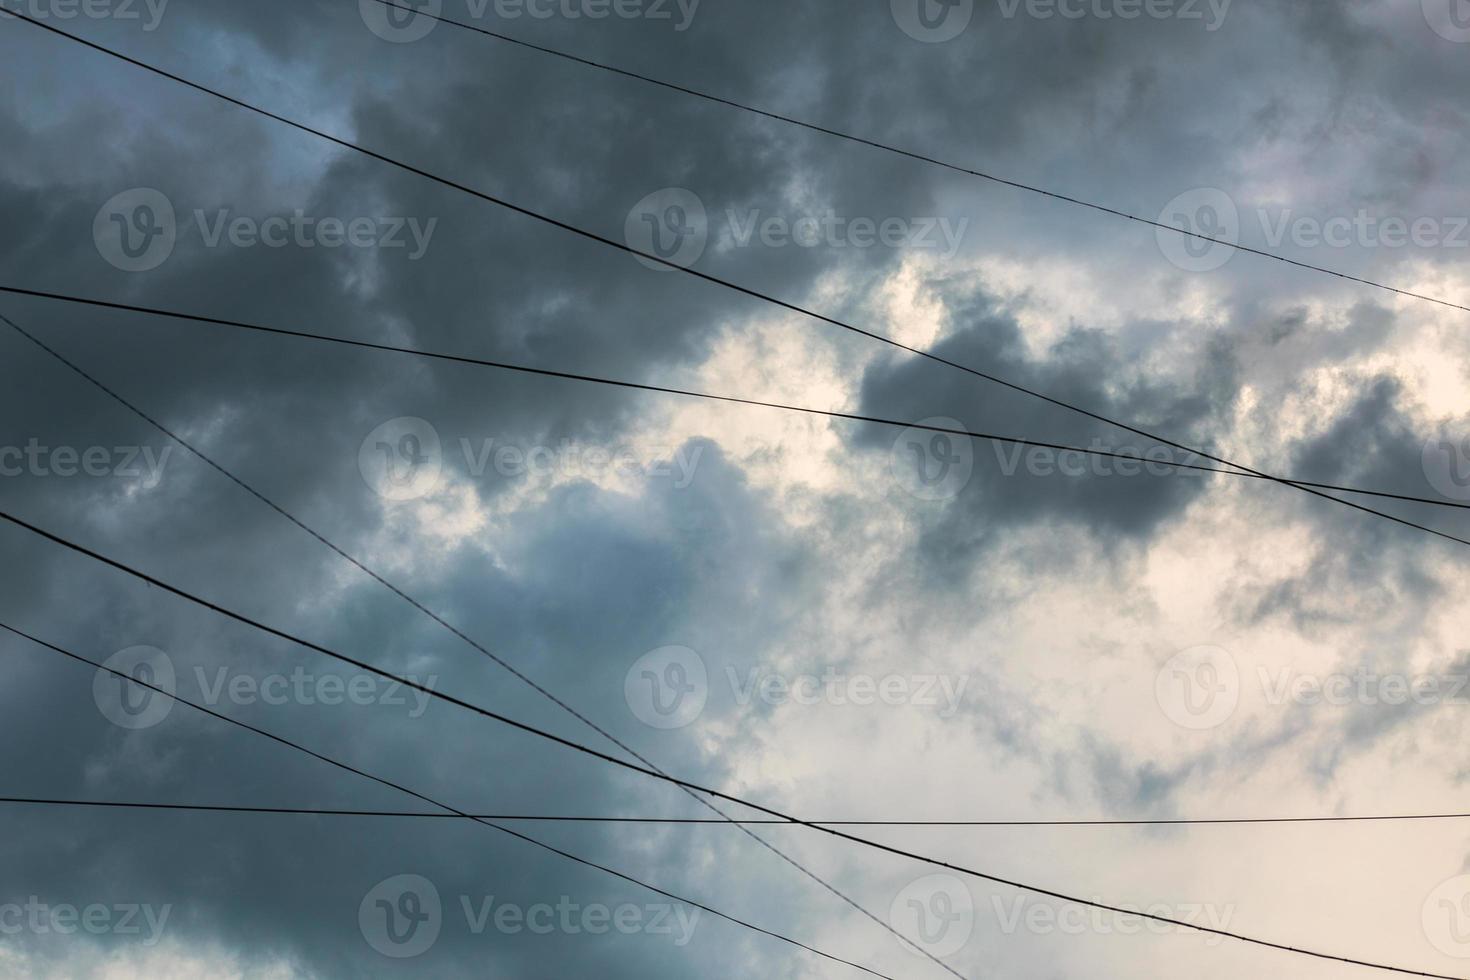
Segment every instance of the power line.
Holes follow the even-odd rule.
[[[1008,187],[1117,217],[1200,241],[1226,245],[1246,253],[1445,307],[1470,312],[1469,306],[1293,259],[1277,253],[1186,230],[1111,207],[938,159],[933,157],[754,106],[510,36],[448,17],[404,6],[394,0],[375,0],[384,6],[410,12],[443,23],[544,54],[784,123]]]
[[[330,541],[170,429],[136,406],[91,374],[1,313],[0,320],[99,390],[171,438],[209,466],[386,588],[568,714],[648,768],[662,774],[660,767],[508,662],[432,611],[426,606]],[[914,944],[889,922],[885,922],[848,895],[744,825],[738,824],[716,804],[681,786],[680,790],[703,807],[735,826],[746,836],[880,927],[919,951],[934,963],[962,980],[960,974],[926,949]]]
[[[650,769],[663,773],[657,765],[504,659],[500,657],[349,554],[225,468],[199,449],[6,316],[0,313],[0,320],[108,396],[171,438],[208,465],[460,639],[565,712]],[[876,924],[921,952],[932,961],[956,977],[961,976],[931,952],[910,942],[890,923],[884,921],[813,871],[742,824],[736,824],[730,816],[709,800],[681,787],[690,798],[740,829],[743,834]]]
[[[552,224],[591,239],[597,240],[616,248],[635,254],[645,254],[613,240],[603,238],[592,233],[566,224],[510,203],[498,200],[464,186],[434,175],[422,170],[384,156],[375,152],[345,141],[291,120],[235,99],[182,78],[151,66],[96,44],[47,25],[21,14],[15,14],[18,18],[39,27],[80,43],[154,73],[225,100],[244,108],[251,110],[304,131],[308,132],[338,144],[355,150],[406,170],[455,188],[459,189],[496,204]],[[989,376],[977,371],[965,367],[916,349],[908,347],[890,339],[860,329],[803,309],[794,305],[760,294],[746,287],[742,287],[696,271],[685,269],[689,273],[701,278],[724,285],[728,287],[747,294],[760,297],[775,304],[813,317],[843,328],[848,329],[888,344],[937,361],[948,364],[975,375],[1023,391],[1028,391],[1019,386]],[[1344,960],[1340,957],[1335,957],[1323,954],[1297,950],[1264,941],[1222,932],[1215,930],[1206,929],[1181,922],[1176,922],[1151,915],[1150,918],[1158,918],[1162,921],[1168,921],[1174,924],[1209,932],[1216,932],[1222,935],[1261,945],[1328,959],[1335,959],[1347,962],[1359,962],[1361,961]],[[1308,490],[1304,487],[1298,485],[1298,489],[1303,489],[1318,496],[1322,496],[1354,508],[1372,514],[1434,534],[1438,534],[1445,537],[1449,536],[1415,524],[1370,509],[1353,503],[1329,496],[1323,493],[1319,493],[1313,490]],[[1102,416],[1091,413],[1086,410],[1071,406],[1035,392],[1029,392],[1040,398],[1071,409],[1123,428],[1127,428],[1140,434],[1171,445],[1188,450],[1189,447],[1183,447],[1147,433],[1113,421]],[[915,855],[910,855],[869,841],[843,834],[841,836],[876,847],[915,857],[942,866],[953,867],[930,859],[919,858]],[[589,752],[608,761],[633,769],[639,769],[627,763],[583,747],[580,747],[581,751]],[[1000,879],[991,878],[978,872],[966,871],[966,869],[952,868],[952,870],[959,870],[980,877],[987,878],[1009,884],[1014,884]],[[679,781],[648,770],[638,770],[650,775],[654,775],[672,782],[678,783]],[[1227,465],[1238,466],[1243,469],[1247,469],[1241,465],[1218,459],[1203,453],[1199,453],[1207,458],[1222,462]],[[1044,894],[1052,894],[1056,897],[1071,901],[1081,901],[1038,889],[1032,889]],[[686,784],[693,788],[697,788],[702,792],[706,792],[724,798],[730,798],[711,790],[695,787],[690,784]],[[1286,481],[1263,474],[1256,474],[1263,478],[1270,479],[1289,485],[1295,485]],[[1392,970],[1399,972],[1411,972],[1392,967],[1381,967],[1377,968]],[[661,261],[653,256],[644,256],[655,261]],[[7,519],[16,523],[15,519],[6,515]],[[1377,966],[1376,964],[1360,963],[1366,966]],[[670,268],[678,268],[665,262]],[[1085,901],[1081,903],[1091,905],[1097,903],[1089,903]],[[827,833],[838,833],[828,829]],[[544,737],[555,737],[546,735],[542,733]],[[1097,906],[1101,908],[1110,908],[1105,906]],[[1114,909],[1108,909],[1112,911],[1122,911]],[[515,724],[507,720],[506,723]],[[801,822],[790,818],[795,822]],[[1199,452],[1194,450],[1188,451]]]
[[[659,772],[663,770],[499,657],[357,560],[225,468],[210,457],[60,353],[0,313],[0,319],[42,350],[111,398],[183,446],[197,457],[336,553],[476,649],[546,698],[646,766]],[[682,787],[682,791],[816,882],[869,919],[877,922],[894,935],[903,938],[891,924],[883,922],[858,903],[773,845],[748,829],[747,823],[736,821],[709,801]],[[915,945],[933,961],[957,977],[958,973],[926,950]],[[30,296],[41,296],[33,291],[25,291]],[[1233,474],[1238,471],[1213,471]]]
[[[461,819],[543,823],[728,826],[735,825],[842,827],[942,828],[1037,828],[1195,826],[1346,823],[1355,822],[1389,822],[1470,819],[1470,813],[1306,817],[1051,820],[810,820],[799,823],[779,819],[634,817],[630,816],[538,815],[495,813],[469,814],[392,810],[317,808],[215,804],[144,802],[0,796],[0,804],[47,806],[70,808],[103,808],[245,814],[383,818]]]
[[[965,437],[975,440],[1151,465],[1335,491],[1457,509],[1470,509],[1470,504],[1382,491],[1258,474],[1102,450],[898,420],[676,388],[403,347],[158,308],[92,299],[64,294],[0,285],[0,293],[52,300],[116,311],[135,313],[280,336],[317,341],[389,353],[395,353],[532,375],[818,416]],[[283,514],[279,507],[264,498],[185,441],[142,412],[3,314],[1,320],[110,396]],[[1459,543],[1470,544],[1454,536],[1432,531]],[[342,555],[334,545],[323,542]],[[293,516],[284,515],[301,526]]]
[[[99,662],[67,650],[1,622],[0,628],[42,647],[193,708],[205,714],[300,752],[341,770],[354,774],[442,809],[446,813],[425,815],[452,817],[471,820],[587,867],[598,870],[672,900],[700,909],[729,922],[790,944],[821,957],[887,980],[895,979],[869,968],[826,952],[789,937],[746,921],[699,902],[681,896],[516,831],[490,822],[488,818],[472,815],[405,786],[330,757],[284,737],[226,715],[131,675],[122,673]]]
[[[623,769],[751,809],[768,816],[868,848],[1031,893],[1116,914],[1130,914],[1177,927],[1311,958],[1339,962],[1395,973],[1429,977],[1439,980],[1466,980],[1460,978],[1310,950],[1156,914],[1130,910],[951,863],[852,834],[829,826],[818,825],[740,797],[643,767],[503,715],[348,656],[238,613],[29,523],[1,510],[1,519],[187,601],[242,624],[356,668],[538,738]]]
[[[1301,485],[1296,484],[1168,439],[982,371],[711,274],[674,264],[656,255],[465,185],[231,96],[20,13],[8,10],[15,18],[156,75],[436,183],[595,242],[734,291],[944,365],[1079,414],[1227,466],[1233,466],[1257,476],[1432,535],[1465,544],[1470,543],[1419,524]]]

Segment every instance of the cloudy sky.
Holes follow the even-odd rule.
[[[14,18],[0,22],[0,284],[581,374],[1161,459],[1157,442],[792,310],[796,306],[1263,472],[1459,504],[1470,494],[1470,193],[1464,182],[1470,7],[1464,0],[957,0],[513,0],[420,2],[471,25],[1428,298],[1411,297],[1155,228],[594,69],[364,0],[0,0],[2,6],[466,186],[748,291],[663,267],[214,99]],[[11,294],[1,294],[0,510],[244,615],[546,731],[806,819],[1057,821],[1443,813],[1465,811],[1470,653],[1466,546],[1281,484],[497,370]],[[19,977],[856,977],[863,973],[486,827],[455,819],[203,813],[0,804],[0,975]],[[522,816],[713,817],[680,789],[578,754],[237,623],[10,524],[0,528],[0,623],[463,811]],[[791,827],[515,822],[518,833],[890,977],[1368,976],[1372,972],[1084,908]],[[863,828],[864,836],[1014,881],[1298,947],[1449,976],[1470,976],[1470,822],[1456,821],[1151,827]],[[428,804],[4,632],[2,797],[432,812]],[[1355,496],[1382,513],[1466,538],[1464,509]]]

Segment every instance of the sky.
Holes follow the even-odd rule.
[[[1464,184],[1470,7],[1464,0],[860,0],[446,0],[412,4],[490,31],[872,141],[846,140],[363,0],[0,0],[0,6],[373,151],[378,159],[211,97],[12,17],[0,24],[0,285],[547,370],[886,420],[880,423],[577,381],[0,291],[0,511],[203,599],[419,686],[418,690],[241,623],[10,523],[0,526],[0,623],[81,658],[0,630],[4,798],[360,810],[547,816],[716,818],[681,789],[465,710],[442,693],[562,738],[806,820],[981,821],[1154,820],[1460,813],[1470,773],[1470,589],[1464,577],[1470,496],[1470,189]],[[796,827],[524,821],[502,825],[605,870],[464,819],[169,811],[0,803],[0,976],[41,978],[674,977],[848,978],[863,972],[713,914],[711,909],[890,977],[1368,976],[1368,971],[1061,900]],[[1470,976],[1470,822],[1438,821],[1142,826],[865,827],[854,834],[1012,882],[1291,946],[1441,975]],[[1277,476],[1423,499],[1343,496],[1378,515],[1270,481],[1179,468],[1209,454]],[[406,794],[124,680],[129,676],[422,795]],[[960,434],[1012,437],[1096,452],[1060,452]]]

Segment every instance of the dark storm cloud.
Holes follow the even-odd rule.
[[[1397,623],[1413,609],[1425,609],[1444,593],[1435,562],[1463,547],[1397,524],[1318,499],[1291,495],[1277,502],[1309,521],[1317,530],[1316,545],[1305,569],[1247,587],[1237,596],[1236,614],[1249,623],[1285,616],[1306,634],[1329,624],[1348,624],[1368,611]],[[1290,472],[1315,482],[1359,487],[1438,499],[1435,489],[1427,483],[1423,452],[1430,434],[1419,430],[1403,408],[1406,393],[1397,377],[1369,377],[1357,384],[1345,411],[1323,398],[1309,405],[1305,420],[1310,435],[1290,446]],[[1462,537],[1467,524],[1458,512],[1393,501],[1350,497],[1378,510]]]
[[[700,362],[714,339],[769,308],[341,151],[9,21],[0,45],[15,96],[0,109],[0,280],[13,283],[638,380],[677,377]],[[697,734],[648,731],[622,703],[622,675],[643,651],[672,642],[697,648],[715,671],[756,662],[818,584],[773,507],[711,443],[688,491],[653,482],[629,497],[579,484],[516,510],[513,528],[446,544],[400,524],[358,469],[359,449],[378,424],[404,415],[427,419],[444,438],[555,445],[567,437],[614,446],[656,403],[648,397],[30,301],[0,299],[0,308],[337,541],[662,764],[722,782],[738,760],[706,757]],[[967,218],[975,246],[1168,270],[1152,239],[1100,219],[441,27],[420,43],[387,45],[365,29],[355,4],[172,3],[156,33],[104,21],[61,24],[436,171],[620,240],[630,209],[649,193],[677,185],[698,195],[714,227],[698,268],[800,302],[822,275],[874,286],[907,255],[902,249],[727,245],[731,226],[754,217]],[[1421,76],[1355,77],[1374,63],[1350,10],[1320,3],[1304,15],[1238,8],[1220,33],[1156,23],[1071,25],[1006,19],[986,3],[961,39],[936,47],[906,38],[881,3],[854,8],[705,0],[687,32],[639,21],[518,20],[507,30],[936,154],[1027,174],[1152,215],[1177,189],[1226,180],[1243,137],[1218,97],[1223,83],[1250,85],[1238,114],[1274,120],[1283,141],[1313,109],[1294,96],[1298,52],[1324,51],[1353,97],[1386,80],[1384,103],[1405,124],[1423,121],[1464,70],[1439,48]],[[684,975],[726,962],[763,976],[797,975],[804,960],[705,917],[688,947],[655,938],[473,936],[460,923],[419,961],[384,961],[358,934],[357,903],[382,878],[411,871],[434,880],[453,916],[460,896],[639,904],[657,899],[474,827],[7,810],[4,898],[174,904],[170,935],[190,944],[221,943],[260,965],[277,955],[321,976]],[[3,483],[4,506],[248,613],[395,669],[438,673],[444,688],[590,743],[591,734],[382,590],[358,580],[303,534],[175,447],[159,482],[36,475]],[[156,729],[126,735],[97,714],[89,671],[3,638],[12,681],[0,696],[18,744],[7,785],[40,794],[392,807],[406,802],[177,709]],[[388,708],[251,707],[240,712],[455,803],[518,810],[698,813],[682,794],[564,757],[435,704],[417,720]],[[96,658],[139,643],[167,649],[183,671],[288,672],[303,656],[3,528],[0,615]],[[1114,341],[1082,324],[1037,357],[985,295],[956,296],[942,353],[1177,437],[1212,442],[1236,394],[1235,351],[1207,345],[1200,365],[1160,382],[1132,365],[1134,337]],[[939,571],[964,569],[1006,532],[1060,521],[1111,543],[1149,541],[1210,485],[1204,479],[1001,476],[993,449],[980,443],[974,485],[934,517],[922,546]],[[590,829],[545,831],[567,846],[805,937],[842,907],[741,837]],[[169,441],[8,331],[0,342],[0,445],[167,448]],[[1124,438],[938,367],[884,357],[864,374],[862,409],[911,418],[949,414],[973,428],[1081,443]],[[293,215],[438,220],[426,250],[208,246],[194,212],[224,212],[258,222]],[[109,197],[136,187],[158,188],[178,210],[180,241],[161,267],[133,274],[107,264],[92,237],[93,219]],[[1353,478],[1390,477],[1400,430],[1383,398],[1355,409]],[[1361,166],[1360,186],[1435,173],[1460,145],[1458,135],[1437,145],[1405,139]],[[1161,800],[1175,777],[1126,763],[1100,745],[1086,764],[1119,803]],[[886,331],[862,287],[823,308]],[[999,717],[994,737],[1021,746],[1038,710],[1024,705]],[[1332,457],[1308,444],[1299,462],[1333,473]],[[493,501],[520,484],[478,479],[475,490]],[[844,338],[841,355],[860,366],[873,348]],[[893,436],[864,433],[853,445],[887,452]],[[707,721],[731,721],[732,705],[715,702]],[[65,971],[64,944],[41,942]]]
[[[406,872],[423,874],[447,896],[487,896],[527,905],[571,895],[582,905],[661,901],[474,828],[374,822],[342,828],[325,820],[237,826],[182,816],[161,819],[67,814],[58,825],[45,813],[14,813],[16,842],[60,834],[83,851],[61,868],[28,846],[7,856],[12,897],[84,895],[92,902],[143,901],[176,906],[175,935],[211,935],[248,950],[255,935],[293,935],[280,949],[311,969],[358,974],[384,964],[356,933],[356,902],[380,879]],[[661,578],[689,610],[712,604],[741,619],[740,643],[750,644],[789,581],[772,582],[765,602],[746,585],[739,611],[700,585],[712,548],[734,563],[764,563],[759,551],[716,530],[687,546],[671,527],[646,540],[648,517],[625,502],[575,488],[516,537],[536,559],[531,576],[509,579],[471,554],[456,557],[446,579],[476,586],[443,596],[449,616],[509,660],[589,709],[595,719],[684,773],[701,767],[715,783],[725,778],[682,742],[640,726],[621,701],[623,676],[639,653],[673,638],[699,646],[717,664],[743,655],[733,633],[711,633],[712,620],[699,627],[644,600]],[[264,744],[177,705],[157,727],[126,735],[100,716],[91,696],[91,670],[58,662],[53,654],[6,640],[24,698],[8,714],[46,746],[11,777],[41,794],[414,808],[416,803]],[[258,705],[247,698],[223,709],[460,806],[527,812],[689,813],[694,807],[677,792],[559,752],[437,703],[415,718],[397,706]],[[351,671],[218,621],[82,565],[65,569],[65,588],[109,597],[92,621],[63,635],[43,625],[36,630],[101,660],[115,647],[146,643],[171,653],[182,692],[199,699],[228,670],[230,678],[285,675],[302,663],[314,676]],[[365,585],[329,608],[309,612],[312,635],[402,673],[433,674],[439,686],[589,742],[596,738],[529,696],[523,687]],[[460,927],[411,968],[424,975],[478,975],[486,960],[547,962],[613,955],[586,936],[560,943],[534,936],[477,936]],[[733,847],[736,839],[662,835],[654,854],[619,831],[537,829],[562,844],[673,887],[708,895],[694,877],[676,886],[688,847]],[[652,936],[635,936],[617,946],[615,976],[672,968],[689,950]],[[769,522],[757,503],[726,489],[720,513],[742,521]],[[697,926],[700,956],[724,942],[746,943],[726,926],[705,919]],[[8,550],[27,559],[41,552],[28,542],[7,541]],[[724,905],[740,904],[743,886],[722,888]]]
[[[1208,465],[1205,461],[931,361],[896,357],[876,362],[865,374],[861,412],[915,422],[934,417],[956,419],[969,431],[1131,454],[1137,461],[1099,460],[978,440],[960,450],[974,455],[973,475],[929,527],[926,552],[942,570],[958,572],[971,564],[986,545],[1002,539],[1010,528],[1041,524],[1091,529],[1107,542],[1146,541],[1210,485],[1207,476],[1155,466],[1153,473],[1142,460],[1173,460]],[[1177,441],[1210,451],[1222,416],[1229,411],[1234,381],[1230,360],[1223,352],[1195,376],[1176,383],[1153,379],[1127,360],[1105,333],[1080,326],[1072,328],[1037,359],[1027,353],[1020,326],[982,291],[952,300],[948,336],[932,348],[933,354],[1097,413],[1170,436]],[[923,453],[909,461],[889,430],[871,428],[859,443],[894,453],[896,465],[938,466]]]

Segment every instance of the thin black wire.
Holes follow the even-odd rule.
[[[456,628],[275,503],[201,451],[76,364],[1,313],[0,319],[34,344],[123,406],[173,439],[204,462],[393,592],[538,692],[649,768],[662,773],[661,769],[525,675]],[[721,817],[721,821],[734,826],[870,919],[877,921],[896,936],[902,936],[895,928],[877,919],[859,904],[774,846],[748,829],[749,821],[737,821],[709,801],[682,787],[682,791]],[[926,956],[955,975],[960,975],[936,957],[924,950]],[[1233,471],[1198,467],[1209,471],[1241,475]]]
[[[650,769],[662,773],[662,769],[643,755],[460,630],[281,507],[95,377],[1,313],[0,320],[107,395],[174,440],[205,463],[453,634],[599,735]],[[680,787],[690,798],[740,829],[742,833],[873,922],[920,951],[929,959],[956,977],[963,977],[936,956],[910,941],[890,923],[884,921],[801,863],[744,825],[735,824],[729,815],[709,800]]]
[[[440,15],[404,6],[392,0],[375,0],[385,6],[414,13],[430,19],[541,53],[791,125],[1023,191],[1121,218],[1197,240],[1226,245],[1247,253],[1434,304],[1469,312],[1470,306],[1411,291],[1292,259],[1282,255],[1176,227],[1114,208],[941,160],[936,158],[757,107],[527,41]]]
[[[500,714],[267,625],[188,592],[120,562],[40,528],[1,510],[1,519],[201,607],[275,637],[297,645],[502,724],[623,769],[745,807],[792,824],[803,826],[842,840],[968,876],[1058,900],[1118,914],[1131,914],[1180,928],[1317,959],[1340,962],[1388,972],[1429,977],[1439,980],[1467,980],[1462,978],[1416,970],[1310,950],[1146,912],[1141,913],[946,862],[826,826],[817,825],[766,806],[724,792],[643,767]]]
[[[148,71],[293,127],[400,168],[514,211],[629,253],[642,256],[670,268],[681,268],[672,264],[619,242],[576,227],[506,201],[501,200],[405,163],[398,161],[272,112],[231,97],[179,76],[160,69],[31,18],[23,14],[8,11],[16,18]],[[681,269],[687,273],[761,299],[794,312],[798,312],[890,345],[956,368],[1017,390],[1029,393],[1044,400],[1117,426],[1166,444],[1192,452],[1214,461],[1244,469],[1261,477],[1290,486],[1295,485],[1290,482],[1255,471],[1241,465],[1200,452],[1105,417],[1005,381],[871,332],[760,293],[749,288],[691,269]],[[1337,960],[1399,972],[1412,973],[1416,972],[1393,967],[1381,966],[1293,948],[1210,929],[1160,917],[1148,916],[1156,919],[1196,930],[1217,933],[1221,935],[1265,946],[1322,958]],[[1470,543],[1435,530],[1323,493],[1298,485],[1298,489],[1389,520],[1435,535],[1466,544]],[[823,829],[826,833],[834,834],[875,847],[918,858],[940,866],[952,867],[941,862],[913,855],[829,829]],[[620,765],[635,769],[639,768],[622,761],[582,746],[583,751],[589,752]],[[638,770],[676,783],[680,781],[650,770]],[[1073,901],[1081,901],[1034,888],[1036,892]],[[723,798],[730,798],[716,792],[699,788],[701,792]],[[973,871],[967,873],[1011,884]],[[1100,905],[1098,907],[1113,911],[1124,911]],[[30,527],[7,515],[8,520]],[[1422,973],[1417,975],[1440,976]],[[967,869],[952,868],[963,872]],[[1097,903],[1082,902],[1093,906]]]
[[[1147,431],[921,349],[707,273],[674,264],[658,256],[478,190],[239,99],[7,8],[13,17],[148,72],[418,176],[568,232],[785,309],[837,327],[1036,398],[1065,409],[1224,465],[1237,467],[1252,474],[1425,533],[1470,546],[1470,542],[1411,521],[1271,475],[1151,433]]]
[[[386,778],[378,776],[310,749],[301,744],[221,713],[174,693],[38,638],[0,621],[0,627],[35,644],[191,707],[205,714],[271,740],[335,767],[443,809],[447,813],[426,815],[468,819],[588,867],[601,871],[675,901],[700,909],[727,921],[793,945],[822,957],[886,980],[895,980],[886,975],[733,916],[566,851],[524,834],[490,822],[489,818],[470,814]]]
[[[244,805],[144,802],[0,796],[0,804],[90,808],[109,808],[220,813],[349,817],[495,820],[516,822],[660,825],[739,825],[840,827],[951,828],[1010,828],[1188,826],[1413,821],[1470,819],[1470,813],[1346,816],[1188,819],[1010,820],[807,820],[795,825],[791,821],[765,818],[757,819],[674,818],[658,817],[433,813],[417,811],[250,806]]]
[[[702,399],[958,436],[1021,447],[1042,448],[1061,452],[1243,478],[1280,482],[1295,487],[1309,487],[1458,509],[1470,509],[1470,504],[1360,488],[1275,477],[1168,460],[1147,459],[1139,456],[946,427],[696,391],[415,349],[137,305],[105,301],[50,292],[0,285],[0,293],[53,300],[105,309],[197,322],[204,324],[414,356],[547,377]],[[296,520],[164,426],[152,419],[3,314],[0,321],[5,323],[244,488],[301,526]],[[349,560],[353,560],[309,529],[305,529]],[[1469,543],[1445,534],[1459,543]]]

